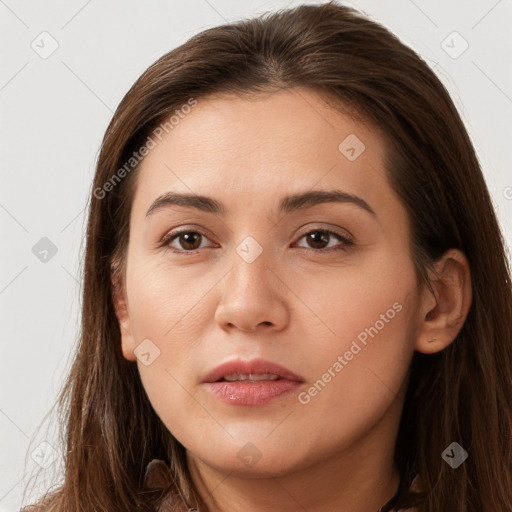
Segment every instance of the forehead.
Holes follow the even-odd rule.
[[[357,195],[364,195],[368,203],[377,200],[386,185],[384,163],[385,143],[375,128],[336,109],[315,91],[297,88],[256,96],[215,95],[198,99],[196,105],[164,134],[142,162],[135,197],[134,208],[147,206],[149,201],[168,190],[192,193],[203,193],[207,190],[209,194],[240,202],[240,206],[249,206],[248,201],[269,201],[275,196],[307,189],[338,188]]]

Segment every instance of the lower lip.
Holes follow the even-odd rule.
[[[266,404],[278,398],[297,390],[301,386],[301,382],[279,379],[280,380],[255,382],[229,382],[223,381],[221,382],[207,383],[209,390],[221,400],[230,404],[237,405],[248,405],[253,406]]]

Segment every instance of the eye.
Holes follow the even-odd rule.
[[[349,246],[353,245],[353,242],[347,238],[333,231],[325,229],[314,229],[300,237],[300,240],[305,239],[310,246],[304,248],[319,252],[317,251],[326,252],[330,252],[330,250],[346,250]],[[338,247],[329,245],[333,238],[334,238],[341,242],[341,247],[338,242]]]
[[[325,252],[345,250],[354,243],[347,238],[333,231],[326,229],[314,229],[301,236],[299,240],[305,239],[307,244],[311,247],[303,247],[315,252]],[[188,253],[192,254],[205,247],[202,242],[209,239],[206,235],[199,231],[190,229],[171,233],[162,239],[162,245],[170,249],[176,253]],[[333,246],[330,242],[337,238],[338,243]],[[178,247],[172,244],[180,245]]]
[[[177,253],[184,252],[192,253],[204,247],[201,243],[201,238],[208,239],[203,233],[195,230],[183,230],[178,232],[174,232],[170,234],[162,240],[162,245],[168,247]],[[182,247],[178,247],[171,245],[174,241]]]

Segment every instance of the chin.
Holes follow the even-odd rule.
[[[293,465],[288,463],[278,454],[274,457],[262,456],[260,460],[248,461],[240,460],[237,456],[233,457],[224,457],[220,459],[210,455],[205,457],[201,457],[202,462],[220,472],[244,478],[251,478],[258,479],[267,478],[271,475],[276,477],[293,471]]]

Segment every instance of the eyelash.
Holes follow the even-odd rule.
[[[341,247],[324,249],[320,249],[304,248],[310,252],[319,253],[346,251],[349,247],[354,245],[354,242],[347,238],[329,229],[321,228],[323,229],[313,229],[303,234],[299,239],[299,240],[312,233],[321,233],[333,236],[341,241],[343,245]],[[171,232],[162,239],[161,246],[176,254],[185,254],[190,255],[198,253],[199,249],[191,251],[183,250],[177,250],[169,246],[169,244],[181,235],[184,234],[192,234],[190,233],[198,234],[208,239],[208,236],[199,230],[183,229],[183,230]]]

